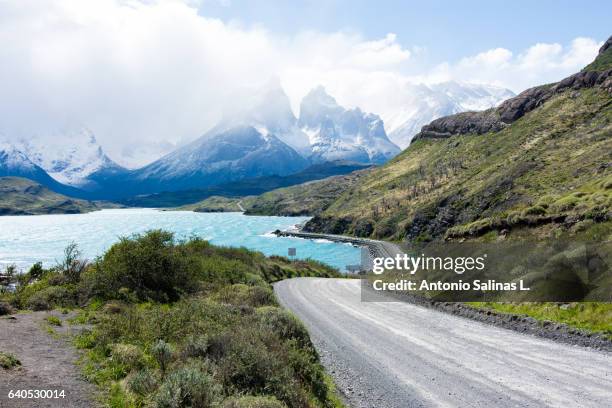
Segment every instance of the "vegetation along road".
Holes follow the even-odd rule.
[[[359,280],[299,278],[275,283],[275,291],[281,303],[295,313],[307,326],[324,363],[335,379],[350,405],[356,407],[427,407],[431,406],[510,407],[606,407],[612,399],[612,354],[583,347],[572,346],[518,333],[403,302],[361,302]]]

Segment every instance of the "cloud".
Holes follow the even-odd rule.
[[[537,43],[515,56],[511,50],[503,48],[498,48],[486,51],[473,56],[461,59],[458,63],[454,64],[445,63],[438,66],[429,75],[425,75],[423,79],[432,82],[448,80],[456,80],[471,81],[495,84],[509,88],[517,92],[536,85],[556,81],[570,74],[578,71],[594,59],[601,44],[591,38],[575,38],[567,47],[557,43]]]
[[[538,44],[516,55],[504,48],[490,50],[454,63],[441,64],[432,70],[421,60],[422,47],[406,48],[392,32],[379,39],[364,38],[359,32],[342,31],[325,33],[310,30],[289,36],[271,32],[262,26],[226,22],[198,15],[197,6],[206,6],[206,0],[104,0],[93,2],[78,0],[21,0],[0,3],[0,132],[10,136],[52,133],[58,128],[77,123],[92,129],[109,155],[122,163],[137,166],[169,151],[175,146],[195,138],[215,124],[227,104],[240,105],[240,100],[227,100],[236,90],[266,82],[272,77],[279,77],[297,114],[300,99],[314,86],[322,84],[342,103],[377,113],[390,120],[401,105],[410,103],[410,93],[414,83],[455,79],[497,83],[517,90],[549,79],[556,80],[586,64],[594,55],[597,44],[593,39],[577,38],[567,48],[556,44]],[[408,70],[422,75],[407,75]]]

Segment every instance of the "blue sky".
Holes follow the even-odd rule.
[[[379,38],[390,32],[397,34],[399,43],[406,47],[419,46],[427,48],[428,63],[434,64],[449,60],[454,60],[492,48],[502,47],[514,50],[521,50],[539,42],[556,43],[568,43],[576,37],[590,37],[601,41],[607,39],[612,33],[612,1],[525,0],[503,1],[464,0],[460,1],[443,1],[439,0],[417,1],[382,0],[375,1],[357,0],[230,0],[220,1],[204,0],[199,9],[200,14],[219,18],[227,22],[237,20],[245,24],[261,24],[275,33],[292,34],[305,30],[314,30],[328,32],[342,30],[359,32],[366,38]]]

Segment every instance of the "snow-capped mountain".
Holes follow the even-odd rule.
[[[311,154],[310,143],[308,137],[297,125],[297,119],[292,111],[289,99],[277,79],[272,79],[260,88],[244,90],[228,99],[237,100],[240,102],[226,107],[222,120],[211,130],[207,132],[208,137],[212,137],[230,129],[243,126],[250,126],[256,128],[261,135],[273,135],[305,157]]]
[[[377,115],[363,112],[358,108],[346,109],[339,105],[334,98],[329,95],[322,86],[318,86],[303,98],[300,107],[300,117],[298,123],[303,132],[308,136],[312,152],[310,159],[314,162],[319,162],[337,160],[349,160],[364,163],[382,164],[399,153],[401,149],[388,139],[382,119]]]
[[[93,188],[94,181],[96,174],[101,173],[124,171],[124,169],[109,158],[98,143],[93,133],[85,128],[59,132],[51,136],[22,139],[15,145],[35,164],[43,169],[52,177],[59,182],[71,186],[88,189]]]
[[[133,172],[130,179],[136,190],[145,190],[149,192],[170,191],[198,188],[248,178],[271,175],[288,175],[299,171],[307,167],[308,162],[292,148],[271,133],[262,131],[252,126],[237,126],[213,135],[208,134],[143,168]]]
[[[71,187],[61,184],[47,174],[44,169],[37,165],[22,151],[10,143],[4,142],[0,142],[0,177],[12,176],[13,177],[23,177],[37,182],[47,187],[56,192],[64,194],[79,195],[79,191]]]
[[[402,148],[406,148],[410,143],[412,137],[420,131],[423,126],[440,117],[451,115],[459,112],[484,110],[497,105],[507,99],[514,96],[514,92],[497,86],[462,83],[450,81],[429,86],[424,84],[408,85],[401,90],[402,98],[397,110],[387,119],[387,129],[390,139]]]

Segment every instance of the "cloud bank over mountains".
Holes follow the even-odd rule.
[[[312,89],[321,85],[343,106],[360,108],[381,115],[389,134],[401,123],[401,113],[417,109],[414,89],[424,84],[458,81],[492,84],[518,92],[531,85],[557,80],[581,68],[595,56],[599,45],[596,39],[578,38],[567,44],[536,44],[525,50],[492,49],[433,67],[427,66],[421,56],[426,50],[392,34],[372,39],[350,31],[327,32],[306,31],[289,36],[271,32],[262,26],[225,22],[198,14],[197,2],[172,0],[111,0],[92,2],[73,0],[21,0],[0,3],[0,86],[3,91],[0,101],[0,132],[10,138],[49,134],[62,127],[84,124],[95,133],[98,141],[113,160],[132,167],[139,166],[197,138],[220,121],[227,106],[242,104],[241,98],[229,99],[243,89],[266,83],[271,78],[278,78],[289,97],[294,114],[298,117],[300,100]]]

